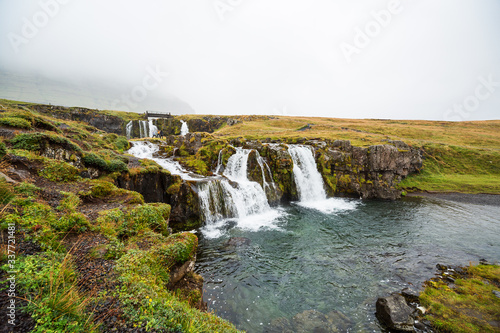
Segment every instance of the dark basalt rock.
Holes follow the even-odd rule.
[[[412,316],[414,311],[406,302],[405,298],[398,294],[389,295],[391,296],[379,298],[376,303],[376,315],[378,319],[390,329],[407,332],[414,332],[414,319]]]

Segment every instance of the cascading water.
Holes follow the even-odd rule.
[[[236,148],[236,153],[230,157],[222,176],[200,185],[199,190],[200,206],[203,212],[206,224],[204,231],[207,237],[216,237],[220,235],[219,229],[225,223],[223,219],[232,218],[236,218],[238,226],[245,229],[256,230],[262,227],[272,227],[274,220],[282,214],[279,211],[270,207],[264,190],[259,183],[250,181],[247,176],[247,172],[248,158],[251,151],[248,149]]]
[[[263,186],[265,193],[272,197],[277,195],[276,194],[276,186],[274,181],[272,177],[272,173],[270,168],[268,164],[266,162],[260,155],[258,151],[256,151],[256,159],[261,169],[262,174]],[[270,184],[266,179],[266,178],[270,178]]]
[[[131,122],[127,123],[126,128],[126,135],[127,139],[131,139],[132,132],[133,128],[133,121],[129,121]]]
[[[352,209],[353,203],[341,199],[331,198],[327,199],[323,178],[317,169],[317,165],[310,147],[297,145],[290,145],[288,151],[293,161],[293,168],[294,178],[299,196],[300,201],[299,205],[315,209],[326,213],[330,213],[340,209]]]
[[[223,170],[222,157],[224,150],[225,149],[221,149],[219,152],[218,157],[218,161],[217,166],[215,172],[215,174],[219,175],[222,170]]]
[[[149,137],[153,137],[157,134],[158,130],[157,125],[156,127],[153,123],[153,120],[149,120]]]
[[[141,138],[147,137],[149,133],[148,132],[148,121],[139,121],[140,137]]]
[[[189,130],[187,122],[186,122],[182,120],[181,121],[182,124],[181,129],[181,136],[183,136],[189,133]]]
[[[179,175],[182,179],[189,180],[198,180],[201,178],[193,177],[191,173],[183,168],[178,162],[171,159],[162,158],[154,157],[154,155],[159,149],[158,145],[149,142],[137,141],[133,143],[133,147],[128,150],[128,153],[136,157],[143,159],[149,159],[154,161],[174,175]]]

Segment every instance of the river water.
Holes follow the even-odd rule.
[[[204,297],[209,309],[248,332],[264,332],[270,329],[272,320],[283,317],[288,319],[306,310],[315,310],[325,313],[336,310],[348,316],[352,323],[352,332],[381,332],[374,315],[376,298],[411,285],[420,286],[423,281],[434,275],[436,263],[465,265],[483,258],[493,261],[500,261],[500,207],[475,205],[425,198],[409,198],[402,201],[392,202],[335,199],[343,209],[328,213],[293,204],[283,209],[283,213],[272,226],[254,230],[239,227],[237,221],[227,220],[215,237],[205,237],[202,229],[199,233],[200,243],[196,271],[205,278]],[[248,244],[233,245],[227,242],[234,237],[245,237]]]

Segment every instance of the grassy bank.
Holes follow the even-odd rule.
[[[425,290],[420,297],[420,303],[429,310],[425,316],[439,332],[468,333],[472,332],[483,333],[489,333],[500,332],[500,266],[490,265],[480,265],[465,268],[463,274],[452,283],[441,280],[429,281]]]

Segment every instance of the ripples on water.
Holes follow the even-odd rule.
[[[324,313],[338,309],[353,321],[353,331],[380,332],[374,313],[376,298],[412,284],[419,286],[423,281],[433,276],[436,263],[465,265],[483,258],[493,261],[500,260],[500,207],[472,205],[435,199],[410,198],[404,201],[392,202],[349,200],[337,200],[335,209],[323,202],[311,208],[319,208],[326,213],[296,204],[274,211],[275,215],[255,220],[226,220],[200,233],[200,246],[196,270],[205,278],[205,299],[210,309],[248,332],[264,332],[273,319],[284,317],[289,319],[306,310],[314,309]],[[228,245],[228,240],[234,237],[249,238],[250,244]]]

